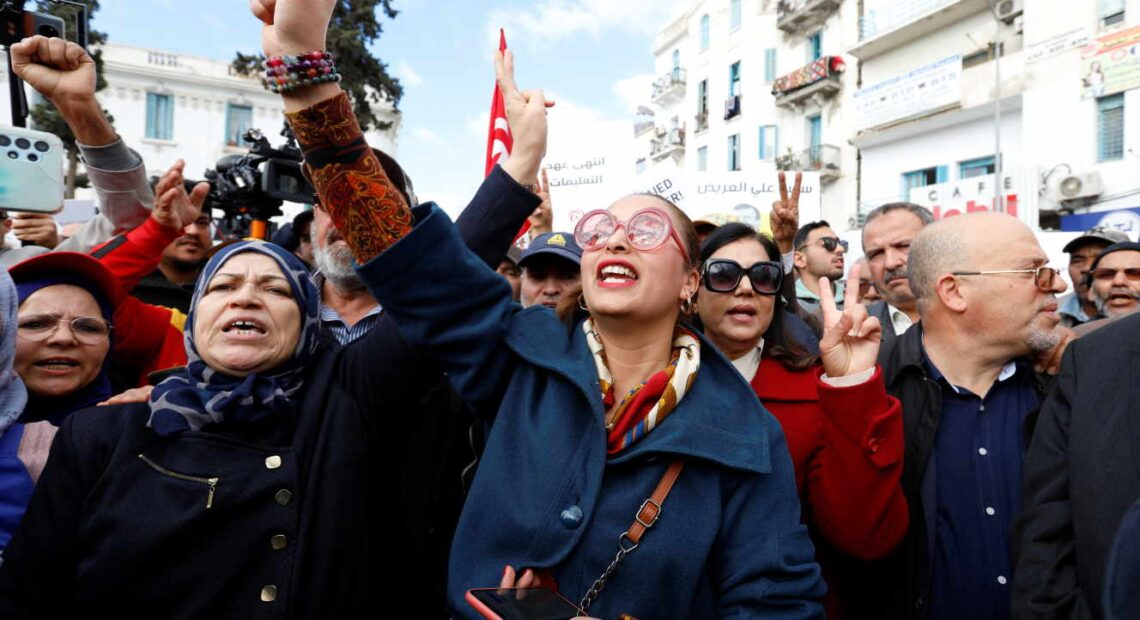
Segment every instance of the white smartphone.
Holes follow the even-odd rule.
[[[49,133],[16,127],[0,126],[0,210],[25,211],[45,213],[57,213],[63,208],[64,194],[63,170],[64,160],[64,147],[59,137]]]

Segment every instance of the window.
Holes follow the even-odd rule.
[[[707,154],[707,146],[698,148],[697,153],[697,167],[698,171],[707,171],[708,167]]]
[[[710,40],[709,27],[709,16],[707,15],[702,16],[700,22],[700,49],[704,50],[708,49]]]
[[[822,57],[822,29],[807,38],[808,64],[815,61]]]
[[[910,190],[948,181],[948,166],[938,166],[909,172],[902,175],[901,199],[904,201],[910,201]]]
[[[740,94],[740,83],[741,79],[740,70],[740,60],[730,65],[729,78],[729,98]]]
[[[765,82],[769,83],[774,82],[777,76],[777,68],[776,61],[777,57],[775,48],[770,48],[765,50]]]
[[[731,171],[737,171],[741,170],[740,163],[740,134],[734,134],[728,137],[728,169]]]
[[[647,165],[647,161],[643,158],[636,161],[636,173],[640,174],[645,172]]]
[[[994,156],[988,156],[981,158],[965,161],[959,163],[959,179],[967,179],[996,173],[996,165]]]
[[[1124,146],[1124,93],[1098,98],[1097,101],[1097,147],[1098,161],[1123,160]]]
[[[739,28],[741,24],[741,0],[730,0],[730,30],[735,30]]]
[[[252,121],[253,111],[251,106],[246,106],[234,104],[228,104],[226,118],[226,128],[225,141],[228,146],[241,146],[243,143],[243,135],[252,125]]]
[[[822,122],[821,115],[817,114],[807,118],[808,130],[808,138],[809,146],[813,151],[817,151],[822,142]]]
[[[679,49],[675,49],[672,54],[672,62],[673,72],[676,76],[680,68],[680,60],[681,58]]]
[[[1125,0],[1099,0],[1099,8],[1100,24],[1102,28],[1109,27],[1123,22],[1125,15]]]
[[[697,132],[708,128],[708,79],[703,79],[698,84],[697,97],[698,101],[697,120]]]
[[[173,123],[174,101],[172,95],[152,93],[147,93],[146,137],[150,139],[163,140],[173,140]]]
[[[759,159],[764,160],[769,160],[774,159],[777,155],[778,142],[777,137],[778,128],[774,125],[768,125],[759,127]]]

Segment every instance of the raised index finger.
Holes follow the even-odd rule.
[[[834,296],[830,282],[826,276],[820,278],[819,285],[820,306],[822,316],[824,320],[824,328],[827,329],[835,322],[833,318],[837,312]]]
[[[788,197],[785,174],[783,171],[778,173],[779,188],[781,201],[786,204]]]

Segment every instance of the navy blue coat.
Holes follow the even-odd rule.
[[[477,411],[495,421],[452,548],[449,599],[458,617],[479,617],[462,599],[467,588],[497,586],[505,565],[551,570],[565,596],[577,601],[615,556],[619,537],[674,458],[682,455],[688,462],[665,504],[660,520],[621,566],[589,613],[608,618],[623,612],[642,618],[821,618],[824,588],[806,528],[802,525],[791,460],[778,422],[763,409],[749,385],[711,343],[703,342],[699,378],[666,422],[618,457],[607,459],[604,413],[596,368],[580,326],[569,328],[543,307],[520,311],[505,281],[466,249],[446,215],[430,204],[415,210],[418,223],[413,232],[361,268],[361,274],[409,341],[442,362],[454,386]]]

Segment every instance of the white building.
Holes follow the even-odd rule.
[[[102,47],[106,88],[97,94],[100,102],[113,118],[115,128],[126,143],[142,155],[149,175],[159,175],[180,158],[186,161],[185,176],[190,179],[199,179],[225,155],[247,152],[241,136],[249,128],[260,128],[273,146],[282,145],[283,106],[280,96],[265,90],[258,79],[234,75],[228,62],[119,44],[107,44]],[[391,104],[376,107],[377,117],[393,124],[385,131],[370,131],[366,137],[371,145],[396,157],[401,115]],[[5,85],[0,124],[10,122]],[[91,190],[80,190],[78,197],[93,197]],[[34,92],[29,89],[29,97],[34,98]]]
[[[781,170],[813,170],[819,172],[822,186],[821,215],[837,230],[854,227],[858,192],[858,164],[856,151],[849,143],[851,132],[851,111],[846,103],[857,85],[858,69],[849,57],[844,56],[846,25],[854,19],[857,3],[838,0],[780,0],[777,6],[778,47],[775,51],[778,78],[769,85],[778,111],[777,168]]]
[[[774,0],[705,0],[695,3],[657,35],[654,45],[656,76],[650,100],[652,115],[640,115],[634,129],[640,141],[639,171],[675,166],[687,171],[773,171],[777,154],[776,109],[769,91],[775,74],[773,53],[777,44]]]

